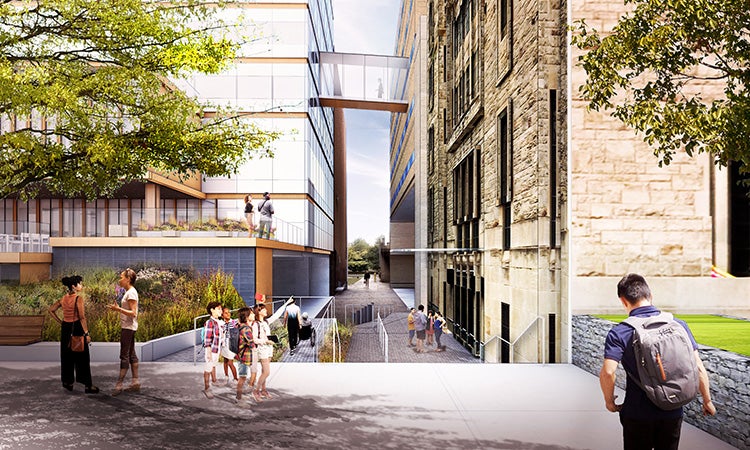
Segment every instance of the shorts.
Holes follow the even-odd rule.
[[[415,334],[415,330],[408,330],[409,338],[410,340],[414,338]]]
[[[417,330],[416,332],[416,336],[418,340],[424,340],[425,338],[425,334],[426,334],[425,330]]]
[[[241,377],[247,377],[247,376],[249,372],[253,372],[250,365],[242,364],[243,363],[239,364],[238,372],[238,376]]]
[[[218,362],[219,358],[219,353],[212,353],[210,347],[204,347],[204,359],[205,361],[204,372],[212,372]]]
[[[257,348],[258,352],[258,357],[260,360],[269,359],[273,356],[273,346],[271,345],[261,345]]]

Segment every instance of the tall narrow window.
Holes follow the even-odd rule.
[[[502,110],[498,117],[497,132],[497,139],[498,155],[497,162],[499,167],[497,168],[498,178],[498,190],[500,203],[503,205],[510,203],[512,199],[513,162],[511,122],[511,104],[510,101],[508,107]]]
[[[428,71],[428,100],[429,110],[432,111],[434,104],[434,96],[435,66],[434,61],[431,60],[430,65]]]
[[[434,242],[435,235],[434,214],[435,205],[434,188],[430,187],[428,191],[428,205],[427,216],[428,238],[428,242],[430,243]]]
[[[508,75],[512,69],[513,61],[513,55],[512,43],[513,39],[512,26],[513,19],[512,14],[512,0],[497,0],[497,7],[498,11],[497,18],[497,47],[498,71],[498,83],[501,83]]]
[[[448,194],[447,187],[443,186],[443,205],[442,209],[443,213],[443,221],[442,219],[443,227],[443,247],[447,247],[448,233],[448,198],[447,200]]]
[[[549,152],[550,190],[550,248],[555,248],[558,244],[558,198],[559,196],[557,152],[557,92],[554,88],[549,91]]]
[[[428,131],[428,141],[427,145],[428,159],[428,173],[432,174],[434,172],[435,158],[435,138],[434,140],[435,131],[434,127],[430,127]]]

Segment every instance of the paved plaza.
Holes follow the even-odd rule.
[[[104,392],[87,396],[79,384],[71,394],[60,386],[58,362],[3,362],[0,368],[0,449],[149,449],[220,448],[274,449],[293,448],[316,449],[401,449],[405,448],[559,450],[581,449],[604,450],[621,448],[621,429],[617,415],[605,411],[597,377],[571,365],[482,364],[446,335],[447,352],[416,354],[407,345],[405,304],[383,283],[365,289],[354,288],[337,297],[337,310],[347,304],[366,304],[372,299],[397,306],[384,320],[390,337],[389,364],[382,363],[382,358],[372,324],[357,325],[347,359],[352,364],[303,363],[309,343],[304,341],[293,358],[272,365],[268,388],[275,398],[260,403],[234,404],[234,387],[214,386],[215,398],[208,401],[202,394],[202,364],[192,364],[192,348],[155,362],[141,364],[142,392],[109,396],[118,372],[117,363],[92,363],[93,380]],[[684,424],[681,450],[721,450],[735,448],[688,424]]]

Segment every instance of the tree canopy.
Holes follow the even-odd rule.
[[[348,249],[348,266],[350,271],[354,273],[359,273],[367,271],[376,271],[380,269],[379,262],[379,255],[380,247],[384,246],[385,239],[383,235],[376,239],[375,245],[369,245],[364,239],[359,238],[349,244]]]
[[[604,37],[581,21],[577,21],[573,36],[573,44],[588,51],[580,57],[580,63],[587,74],[587,80],[580,90],[592,110],[609,109],[613,116],[642,134],[645,142],[652,146],[660,164],[669,164],[676,152],[684,150],[689,156],[701,152],[708,152],[720,166],[736,160],[744,173],[750,169],[750,42],[750,9],[746,0],[625,0],[625,4],[632,6],[632,11],[621,18],[610,34]],[[709,97],[703,88],[710,85],[718,86],[720,94]]]
[[[54,193],[92,197],[111,194],[124,183],[142,178],[148,167],[167,174],[188,176],[198,172],[206,176],[232,175],[250,158],[270,154],[267,144],[279,135],[263,131],[241,119],[231,112],[218,109],[208,119],[204,113],[206,107],[173,86],[169,81],[196,72],[217,73],[225,69],[233,57],[238,44],[230,35],[231,27],[214,18],[215,4],[193,0],[166,2],[143,0],[38,0],[31,2],[0,1],[0,198],[12,195],[33,196],[43,187]]]

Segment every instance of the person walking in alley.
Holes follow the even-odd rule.
[[[296,301],[293,297],[290,299],[291,303],[285,309],[283,322],[288,332],[289,354],[293,355],[299,340],[299,334],[300,324],[299,319],[301,311],[298,305],[296,305]]]
[[[646,387],[653,383],[652,379],[641,378],[636,355],[646,345],[647,339],[635,340],[633,335],[647,333],[645,325],[638,331],[632,324],[634,318],[637,323],[646,318],[660,318],[651,325],[670,332],[660,341],[660,351],[668,355],[663,360],[658,352],[654,358],[661,370],[660,383],[667,380],[667,376],[677,372],[678,366],[669,366],[684,359],[690,366],[693,362],[689,359],[694,358],[693,370],[688,372],[698,377],[696,381],[687,377],[669,381],[668,386],[673,387],[681,383],[696,383],[702,399],[703,415],[714,415],[717,411],[711,400],[708,375],[697,350],[698,346],[686,323],[663,315],[652,304],[652,294],[644,278],[636,274],[628,274],[617,284],[617,296],[630,317],[627,321],[616,325],[609,331],[605,341],[604,360],[600,373],[600,384],[607,410],[619,413],[623,431],[623,444],[625,450],[667,449],[678,450],[684,408],[678,405],[661,408],[646,393]],[[614,392],[617,366],[621,362],[627,375],[624,403],[616,404]],[[675,342],[680,345],[671,345],[671,336],[685,336]],[[670,397],[677,397],[682,392],[676,392]],[[691,348],[684,348],[688,340]],[[685,384],[685,389],[696,387]],[[642,360],[640,364],[646,364],[650,362]],[[681,363],[679,370],[687,365]],[[649,354],[645,359],[651,359]],[[658,325],[664,323],[669,326]]]
[[[414,352],[421,353],[425,352],[424,343],[426,335],[427,317],[424,313],[424,305],[420,304],[417,311],[414,315],[414,323],[416,334],[417,344]]]
[[[409,338],[408,345],[410,347],[414,347],[413,341],[415,334],[415,329],[414,320],[415,308],[411,307],[407,319],[407,329]]]

